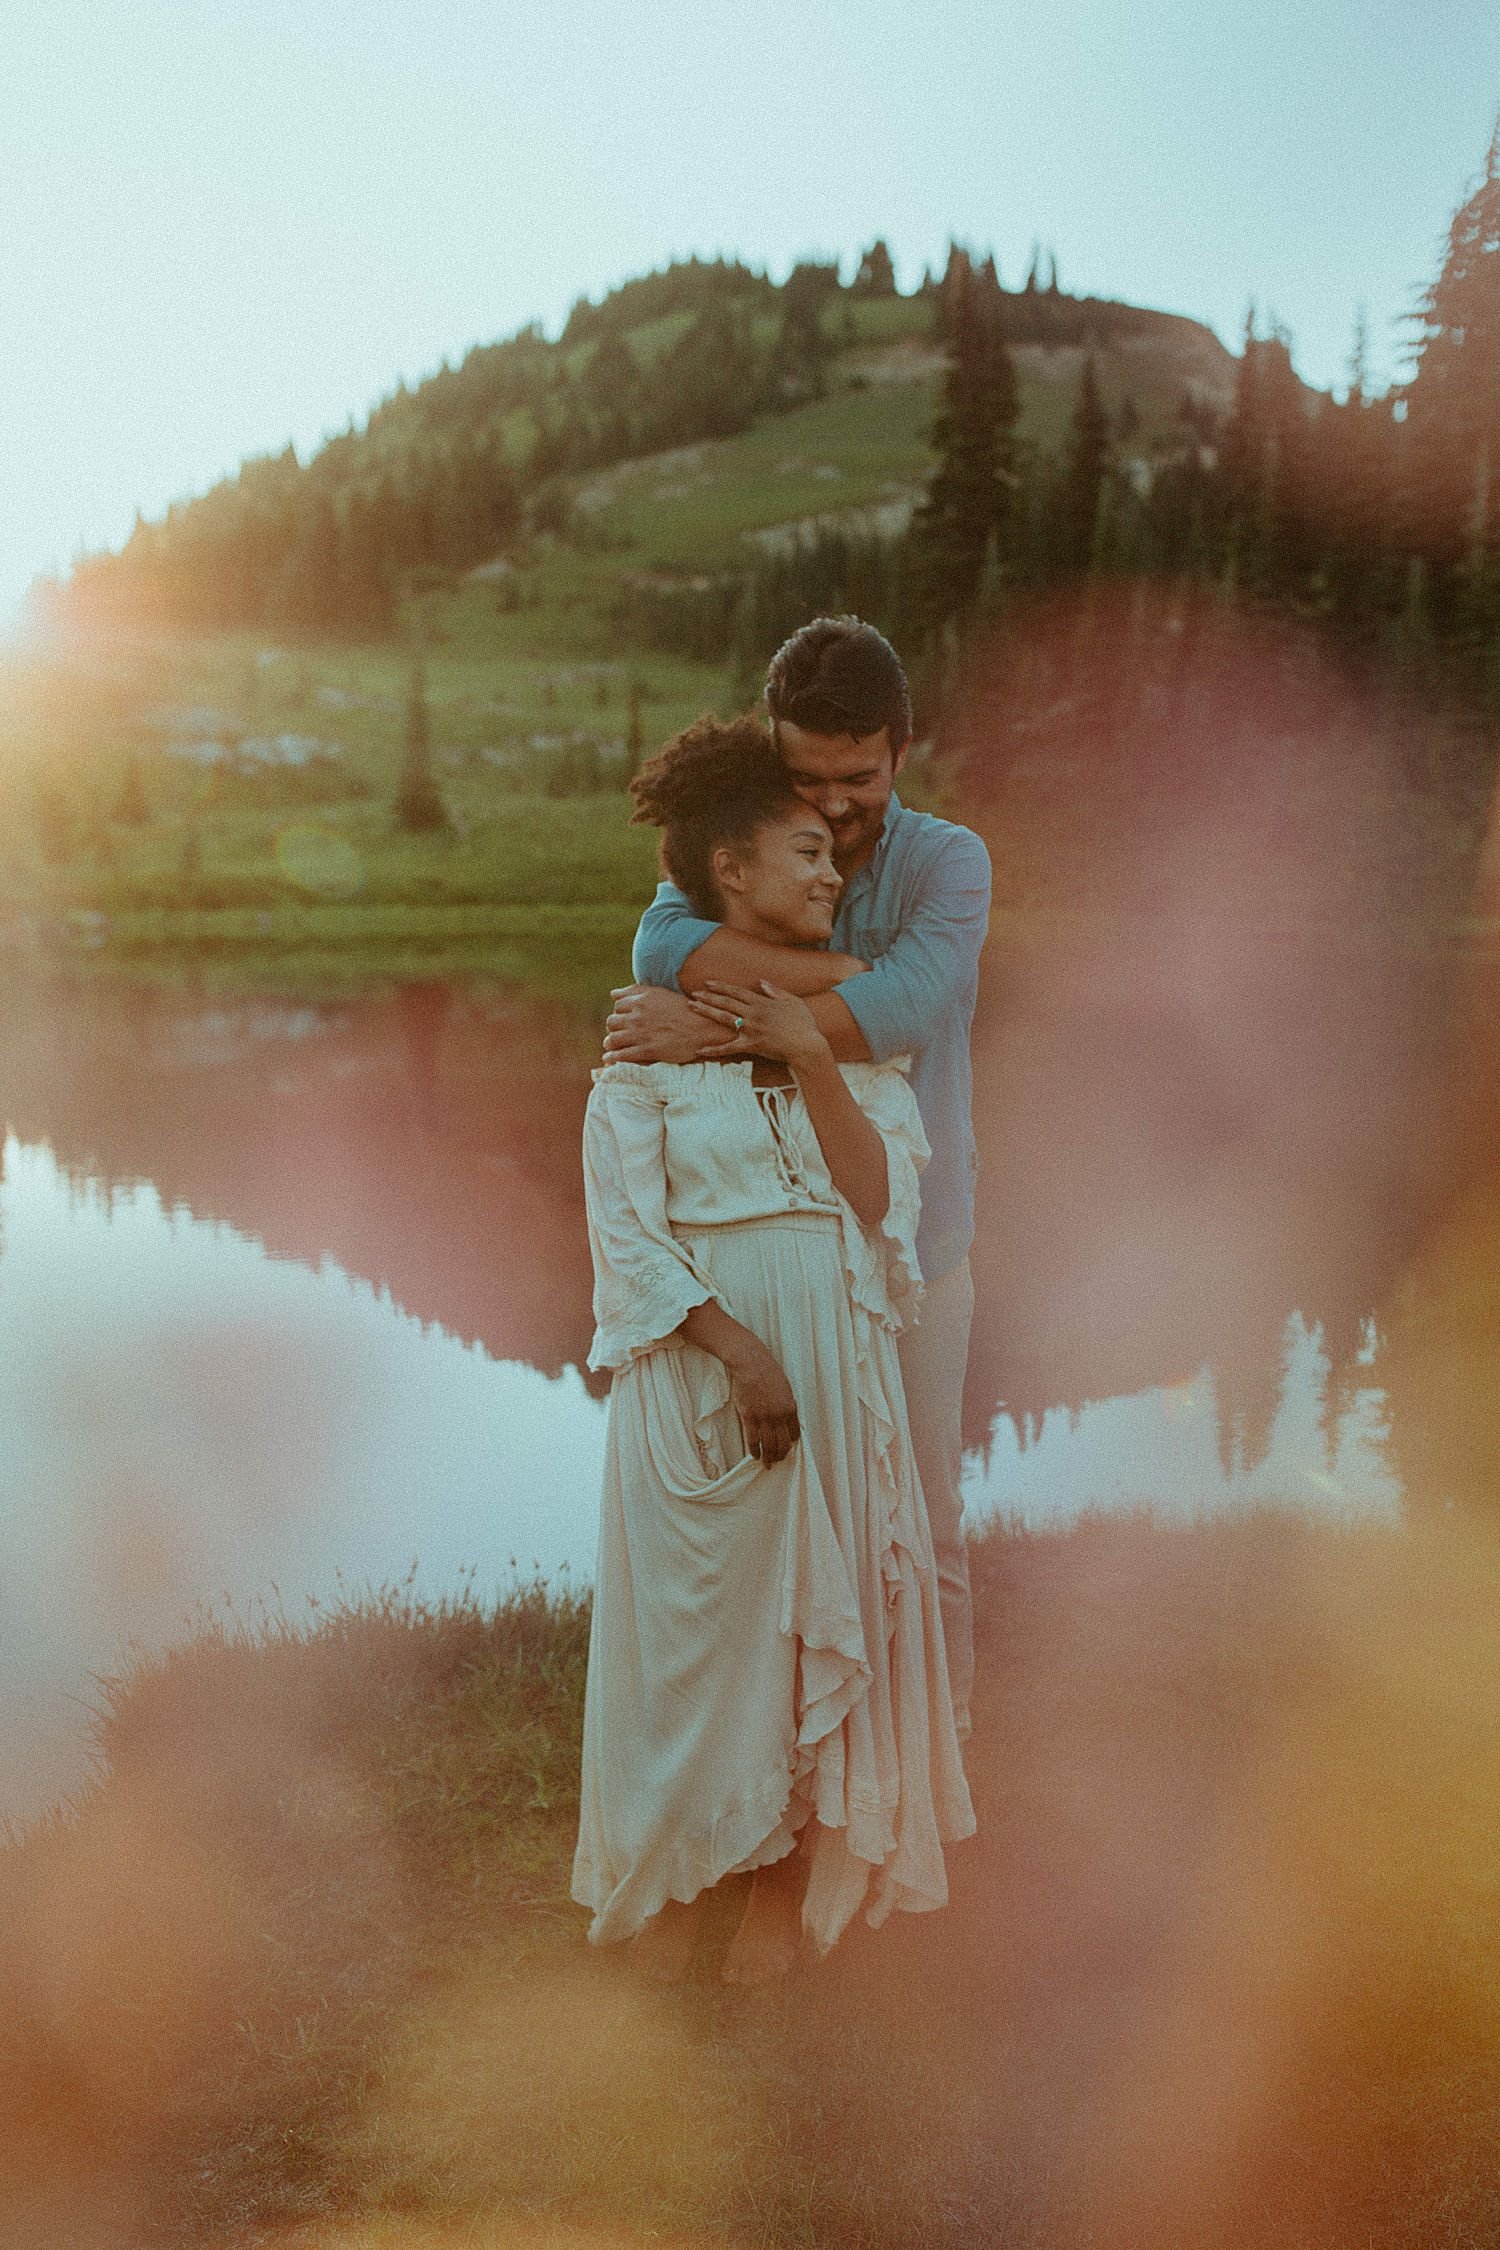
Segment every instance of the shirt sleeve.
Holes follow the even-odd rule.
[[[632,969],[636,982],[680,991],[679,973],[687,958],[721,927],[718,923],[696,916],[685,894],[675,885],[664,880],[638,926],[632,953]]]
[[[591,1369],[617,1369],[664,1342],[697,1303],[723,1301],[672,1232],[666,1216],[665,1093],[654,1073],[661,1067],[618,1064],[598,1072],[586,1110],[583,1145],[586,1212],[593,1265],[595,1334],[587,1362]]]
[[[922,1293],[922,1280],[915,1243],[920,1219],[920,1175],[932,1154],[907,1072],[908,1057],[897,1062],[843,1065],[843,1074],[857,1102],[881,1135],[887,1155],[888,1205],[882,1221],[861,1231],[877,1263],[882,1301],[870,1303],[868,1309],[879,1312],[889,1325],[904,1327],[914,1323]],[[862,1295],[857,1281],[854,1294]]]
[[[886,1061],[926,1046],[933,1024],[966,991],[987,932],[991,890],[990,856],[981,840],[967,829],[955,829],[923,872],[918,895],[893,944],[864,974],[833,987],[861,1029],[875,1061]]]

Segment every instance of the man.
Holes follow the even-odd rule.
[[[918,1252],[926,1288],[920,1323],[901,1338],[901,1360],[916,1459],[933,1531],[955,1714],[967,1734],[973,1663],[968,1562],[961,1529],[961,1406],[973,1305],[970,1269],[975,1167],[969,1037],[990,900],[990,865],[985,846],[969,829],[902,807],[892,788],[910,747],[911,711],[907,680],[895,651],[871,626],[849,617],[813,620],[783,645],[771,662],[765,694],[774,738],[797,793],[829,822],[842,889],[830,952],[800,951],[757,941],[696,917],[682,892],[663,881],[637,932],[633,962],[637,984],[616,993],[604,1047],[611,1060],[679,1062],[744,1055],[749,1047],[691,1006],[726,985],[755,987],[764,978],[807,999],[838,1060],[856,1062],[912,1054],[912,1080],[933,1154],[923,1178]]]

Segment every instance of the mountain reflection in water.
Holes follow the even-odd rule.
[[[428,984],[332,1002],[217,997],[27,971],[7,978],[0,1001],[0,1077],[7,1133],[0,1241],[0,1474],[4,1559],[0,1808],[31,1809],[78,1777],[87,1671],[109,1667],[125,1637],[168,1638],[199,1598],[248,1610],[276,1584],[288,1608],[419,1565],[419,1584],[438,1593],[472,1565],[483,1590],[518,1566],[589,1570],[602,1433],[601,1386],[582,1377],[591,1292],[577,1147],[598,1027],[513,991]],[[971,1502],[1038,1524],[1071,1520],[1083,1507],[1151,1503],[1174,1515],[1266,1498],[1340,1510],[1397,1510],[1401,1485],[1384,1449],[1377,1352],[1368,1319],[1404,1257],[1423,1205],[1422,1121],[1441,1008],[1419,963],[1394,978],[1355,958],[1314,973],[1279,943],[1220,954],[1113,944],[1044,963],[994,947],[974,1050],[982,1180],[968,1427]]]

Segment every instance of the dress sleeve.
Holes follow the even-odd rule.
[[[908,1075],[910,1057],[902,1056],[886,1063],[845,1065],[845,1077],[861,1108],[883,1137],[888,1165],[888,1207],[882,1220],[875,1226],[862,1227],[851,1211],[846,1212],[846,1236],[851,1224],[862,1237],[882,1303],[867,1306],[897,1328],[914,1324],[923,1286],[915,1245],[920,1215],[920,1174],[932,1154]]]
[[[583,1146],[586,1210],[594,1275],[595,1334],[587,1362],[590,1369],[617,1369],[661,1344],[699,1302],[723,1301],[672,1232],[666,1216],[665,1093],[654,1067],[618,1064],[597,1072],[585,1116]]]

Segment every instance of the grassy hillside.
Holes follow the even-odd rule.
[[[692,663],[640,644],[620,606],[631,586],[699,585],[793,546],[819,526],[889,534],[902,526],[931,469],[930,434],[942,364],[927,301],[845,300],[827,322],[833,343],[822,396],[757,419],[744,431],[563,478],[559,531],[530,531],[474,570],[425,573],[404,598],[391,635],[381,640],[73,629],[10,671],[0,724],[0,900],[97,955],[186,950],[222,962],[295,954],[400,966],[405,959],[517,969],[515,915],[543,904],[578,910],[589,992],[653,879],[653,840],[625,826],[623,788],[633,703],[647,751],[705,708],[735,709],[747,688],[728,661]],[[1145,316],[1098,356],[1107,398],[1133,401],[1140,451],[1167,444],[1185,391],[1223,403],[1234,361],[1194,323]],[[394,830],[389,809],[399,769],[410,642],[425,640],[434,769],[452,820],[451,834],[413,838]],[[1023,442],[1046,452],[1064,430],[1083,354],[1065,345],[1019,347]],[[427,409],[422,390],[379,410],[359,447],[396,456]],[[624,339],[643,365],[661,359],[691,316],[678,312],[629,327]],[[578,364],[597,346],[568,342],[536,350]],[[124,818],[134,767],[143,800]]]

